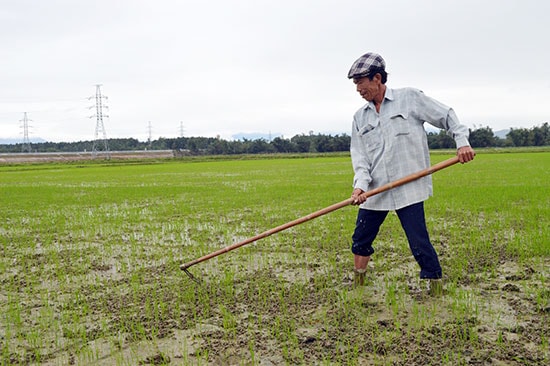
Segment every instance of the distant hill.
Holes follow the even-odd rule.
[[[280,132],[268,133],[255,132],[249,133],[241,133],[243,132],[232,135],[232,139],[239,141],[244,139],[251,140],[256,140],[263,139],[267,141],[270,141],[278,137],[285,139],[289,139],[295,136],[302,135],[298,133],[291,135],[284,135]],[[314,135],[320,134],[334,136],[348,134],[349,136],[349,131],[324,131],[320,132],[316,131],[308,131],[307,135],[315,134]],[[301,134],[305,134],[305,132]]]
[[[261,133],[238,133],[231,136],[234,140],[243,140],[245,139],[250,140],[254,140],[263,139],[269,141],[274,138],[276,137],[280,137],[283,135],[280,133],[273,133],[269,134]]]
[[[495,136],[502,139],[506,139],[506,135],[510,132],[510,129],[503,129],[505,130],[494,131],[494,136]]]
[[[12,145],[24,143],[22,138],[0,138],[0,144],[8,145]],[[30,142],[33,143],[42,143],[47,142],[47,141],[41,138],[37,137],[35,138],[30,138]]]

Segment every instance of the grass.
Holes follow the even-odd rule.
[[[548,275],[550,248],[550,152],[480,152],[473,163],[451,167],[433,175],[435,196],[426,202],[428,228],[442,263],[447,293],[439,298],[428,298],[396,215],[390,213],[378,237],[367,287],[351,290],[352,257],[349,248],[356,212],[354,207],[345,208],[190,268],[203,282],[197,286],[178,269],[180,264],[348,198],[351,192],[352,171],[348,155],[259,159],[214,159],[179,161],[47,164],[0,166],[0,364],[212,364],[371,364],[380,365],[497,363],[542,365],[548,363],[549,306]],[[451,156],[433,154],[433,164]]]

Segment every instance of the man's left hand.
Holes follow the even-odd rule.
[[[463,164],[473,160],[475,156],[475,151],[469,146],[463,146],[458,149],[457,154],[458,157],[461,164],[462,163]]]

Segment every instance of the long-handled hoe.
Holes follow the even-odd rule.
[[[352,197],[345,200],[322,209],[300,218],[276,227],[257,235],[223,248],[199,258],[180,265],[180,269],[184,271],[195,283],[199,281],[189,272],[188,268],[194,265],[205,261],[243,246],[264,238],[276,233],[329,213],[344,207],[350,205],[355,201]],[[454,157],[436,164],[428,168],[394,181],[372,190],[363,193],[362,196],[369,197],[416,180],[422,177],[426,176],[455,164],[459,162],[458,157]]]

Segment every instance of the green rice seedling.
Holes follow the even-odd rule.
[[[255,348],[255,341],[252,339],[251,339],[248,344],[249,360],[249,361],[251,365],[255,365],[257,364]]]
[[[399,313],[399,309],[398,298],[399,291],[397,283],[393,281],[388,281],[386,278],[386,288],[385,299],[386,305],[391,311],[395,318]]]
[[[223,327],[230,336],[230,337],[234,337],[236,334],[236,327],[237,323],[235,317],[229,309],[223,305],[220,305],[220,309],[222,318],[222,321]]]

